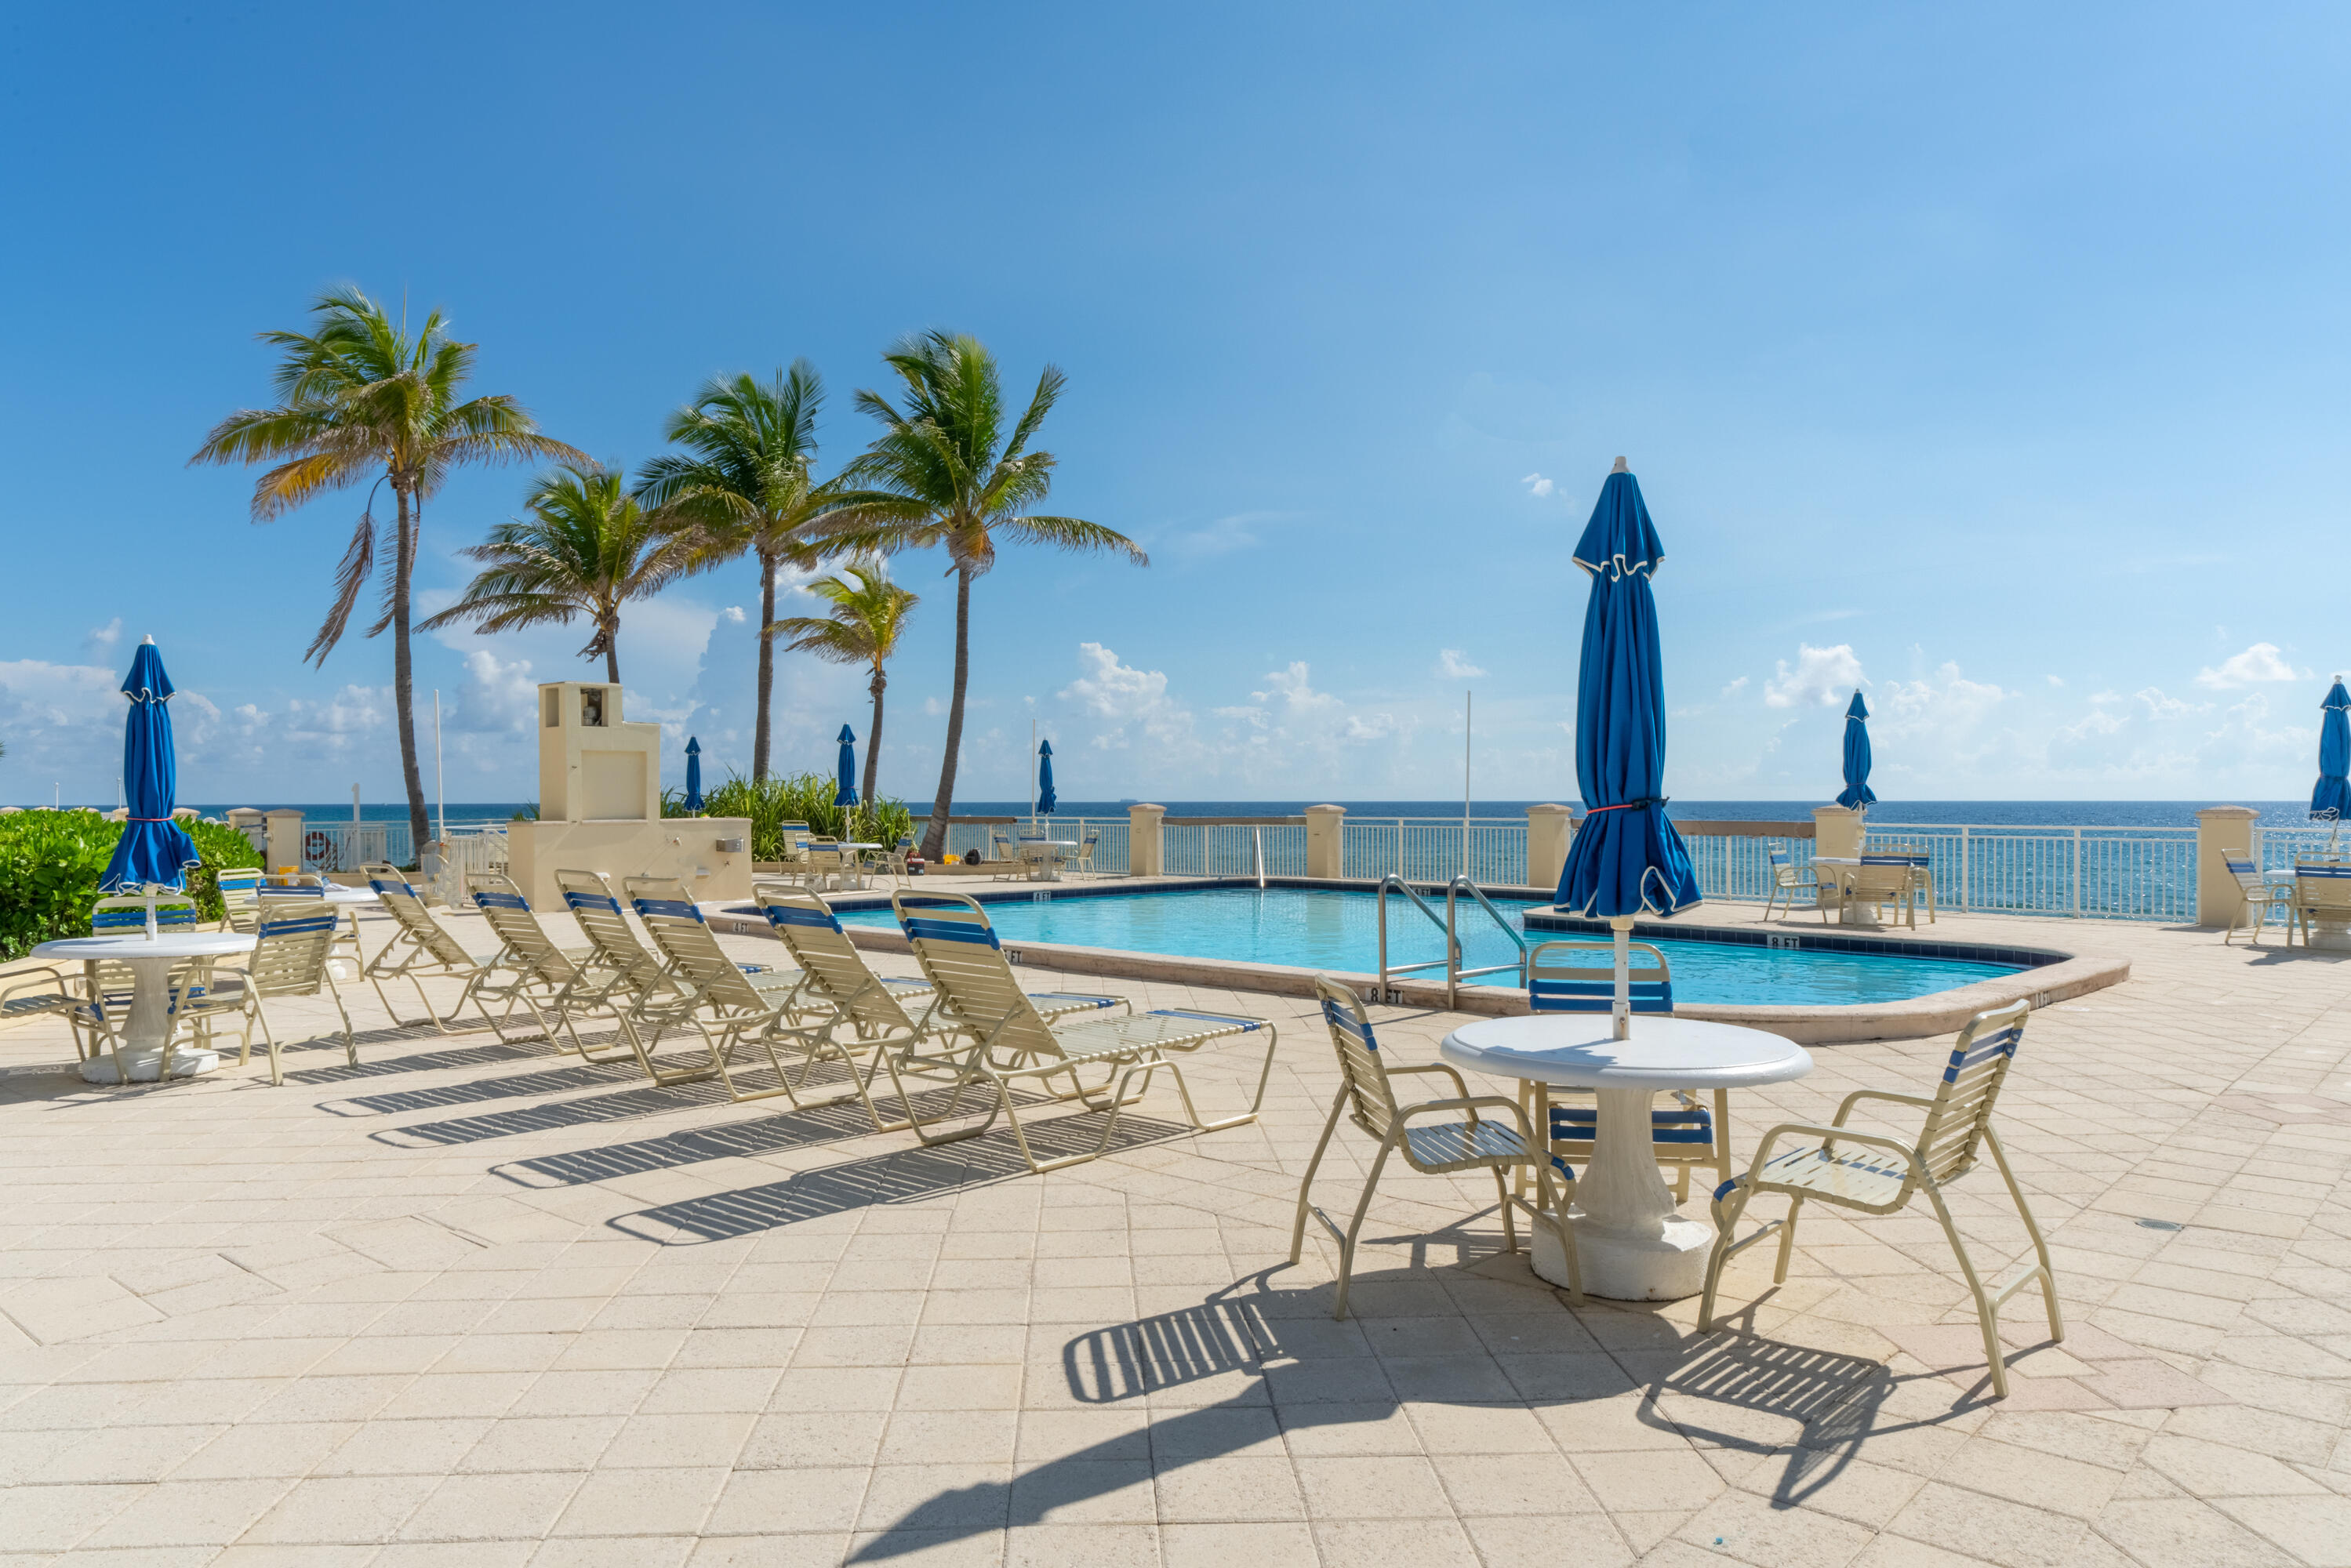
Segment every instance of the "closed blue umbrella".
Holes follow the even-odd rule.
[[[1035,810],[1038,814],[1053,814],[1057,808],[1057,801],[1051,759],[1053,754],[1049,739],[1040,743],[1038,781]]]
[[[2337,821],[2351,816],[2351,695],[2339,677],[2332,685],[2324,702],[2319,753],[2320,776],[2314,790],[2310,809],[2313,816],[2332,813]]]
[[[1845,789],[1835,798],[1837,805],[1857,810],[1875,802],[1877,799],[1866,784],[1873,759],[1866,727],[1868,713],[1861,693],[1856,690],[1847,709],[1843,747],[1843,768]]]
[[[690,737],[686,748],[684,810],[690,813],[699,815],[705,810],[705,802],[701,791],[701,768],[698,738]]]
[[[185,865],[198,861],[200,855],[190,837],[172,820],[176,785],[175,750],[167,703],[174,690],[151,637],[137,649],[130,673],[120,689],[130,700],[124,747],[123,779],[129,818],[99,887],[104,893],[144,883],[183,888]]]
[[[1700,897],[1687,849],[1666,812],[1662,784],[1666,741],[1661,663],[1651,580],[1664,555],[1637,485],[1620,457],[1575,549],[1574,561],[1591,575],[1579,670],[1576,749],[1579,790],[1587,813],[1573,837],[1557,891],[1556,904],[1582,915],[1609,918],[1615,940],[1615,1027],[1618,1039],[1630,1033],[1626,942],[1636,915],[1668,915],[1698,903]]]
[[[838,769],[838,788],[833,804],[841,808],[859,804],[859,795],[856,786],[855,737],[851,727],[844,723],[837,738],[840,745]]]

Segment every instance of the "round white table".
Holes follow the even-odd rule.
[[[158,1078],[163,1046],[173,1023],[170,1009],[170,971],[175,963],[193,958],[225,956],[253,952],[257,939],[252,935],[212,932],[162,934],[152,937],[130,934],[62,939],[39,945],[34,956],[53,960],[120,962],[128,966],[133,977],[132,1001],[122,1028],[124,1062],[132,1082],[153,1082]],[[173,1051],[173,1077],[192,1076],[215,1069],[221,1059],[216,1051],[192,1049]],[[118,1082],[111,1052],[100,1052],[81,1065],[80,1075],[87,1082],[104,1084]]]
[[[1698,1293],[1713,1237],[1711,1226],[1680,1218],[1654,1155],[1651,1114],[1654,1095],[1661,1091],[1736,1089],[1801,1078],[1813,1066],[1808,1051],[1780,1036],[1739,1026],[1695,1019],[1642,1016],[1631,1019],[1631,1039],[1615,1040],[1609,1015],[1583,1013],[1501,1018],[1464,1025],[1443,1039],[1439,1055],[1456,1067],[1486,1074],[1595,1092],[1597,1109],[1593,1152],[1575,1186],[1577,1210],[1572,1217],[1583,1288],[1591,1294],[1616,1300],[1668,1301]],[[1569,1283],[1555,1239],[1539,1226],[1534,1230],[1534,1271],[1557,1285]],[[1537,1139],[1548,1142],[1548,1128],[1537,1127]]]
[[[1029,863],[1029,878],[1033,881],[1060,881],[1060,867],[1063,861],[1073,858],[1080,846],[1076,841],[1027,839],[1015,841],[1016,856]]]
[[[356,887],[330,884],[321,889],[308,890],[273,885],[264,883],[256,892],[260,898],[317,899],[338,908],[381,904],[381,896],[371,887]]]

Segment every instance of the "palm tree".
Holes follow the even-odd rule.
[[[760,627],[775,622],[777,576],[784,564],[811,570],[826,552],[810,545],[811,528],[830,507],[826,488],[813,482],[814,430],[823,396],[820,377],[807,361],[799,360],[766,384],[748,373],[712,378],[664,426],[664,435],[687,451],[651,460],[640,473],[636,494],[642,502],[700,527],[710,559],[726,560],[747,551],[758,559],[761,575]],[[768,770],[773,660],[772,641],[763,635],[758,645],[753,779],[765,780]]]
[[[1148,556],[1130,539],[1107,527],[1076,518],[1025,512],[1047,496],[1056,458],[1048,452],[1027,449],[1065,384],[1063,373],[1050,365],[1008,437],[1003,429],[1005,408],[998,369],[990,352],[974,337],[934,331],[905,339],[883,359],[902,382],[903,409],[872,390],[858,392],[857,405],[884,427],[871,448],[843,469],[831,499],[838,516],[820,525],[820,533],[845,548],[888,550],[945,546],[957,584],[955,663],[945,756],[923,848],[926,859],[937,860],[945,849],[966,709],[971,584],[995,564],[997,538],[1081,550],[1118,550],[1144,566]]]
[[[628,492],[622,469],[569,464],[540,477],[526,502],[532,516],[496,526],[486,542],[459,552],[485,565],[458,602],[419,623],[423,631],[470,622],[482,635],[587,618],[595,631],[580,657],[604,657],[608,682],[621,684],[616,648],[623,604],[652,597],[678,578],[714,564],[690,531],[644,510]]]
[[[809,653],[830,663],[870,664],[869,690],[872,703],[864,768],[862,798],[870,804],[873,800],[884,717],[885,664],[893,653],[917,595],[889,581],[883,561],[870,556],[848,564],[843,573],[810,583],[809,591],[830,601],[833,608],[823,618],[789,618],[768,626],[768,635],[784,637],[790,651]]]
[[[424,506],[455,466],[477,462],[587,461],[576,449],[542,435],[521,403],[503,394],[457,399],[475,365],[475,345],[454,340],[439,310],[430,313],[416,334],[355,287],[323,294],[312,306],[317,331],[264,331],[258,338],[284,352],[273,379],[281,402],[274,408],[240,410],[215,424],[190,463],[272,465],[256,482],[250,510],[254,522],[270,521],[329,491],[369,481],[392,488],[396,509],[391,534],[381,539],[370,497],[337,571],[337,597],[304,657],[321,664],[343,634],[355,603],[381,560],[386,565],[383,610],[367,634],[392,630],[397,726],[413,839],[420,845],[429,838],[413,722],[410,603]]]

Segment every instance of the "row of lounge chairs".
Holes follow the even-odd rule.
[[[728,956],[680,883],[663,877],[627,878],[619,891],[601,873],[559,871],[555,878],[589,946],[559,947],[512,881],[493,873],[469,875],[470,894],[501,945],[497,953],[470,953],[393,867],[369,866],[371,883],[399,928],[364,970],[391,1012],[385,983],[410,982],[434,1027],[448,1032],[471,1007],[501,1038],[519,1009],[544,1038],[590,1061],[632,1058],[655,1085],[716,1080],[737,1102],[782,1097],[798,1109],[855,1103],[878,1132],[911,1131],[926,1145],[970,1139],[1004,1119],[1026,1165],[1038,1173],[1096,1157],[1111,1145],[1121,1109],[1137,1102],[1163,1070],[1176,1082],[1190,1125],[1209,1132],[1254,1120],[1264,1100],[1278,1030],[1270,1019],[1175,1009],[1134,1013],[1125,998],[1088,993],[1023,991],[978,904],[959,894],[895,893],[892,902],[924,977],[918,980],[875,976],[824,901],[804,889],[768,883],[757,901],[791,964],[746,966]],[[1249,1110],[1214,1122],[1202,1117],[1177,1060],[1218,1040],[1260,1035],[1266,1049]],[[1065,1155],[1039,1151],[1022,1111],[1058,1101],[1102,1115],[1092,1145]],[[433,1007],[425,980],[461,980],[464,992],[445,1014]],[[611,1026],[595,1046],[579,1030],[590,1020]],[[966,1099],[977,1092],[988,1102],[967,1114]]]
[[[2322,854],[2297,855],[2291,870],[2263,872],[2249,855],[2224,850],[2223,860],[2228,874],[2239,884],[2243,900],[2224,935],[2224,945],[2230,944],[2240,926],[2250,926],[2249,940],[2256,946],[2273,911],[2283,915],[2289,947],[2297,930],[2308,946],[2313,925],[2351,924],[2351,856]]]

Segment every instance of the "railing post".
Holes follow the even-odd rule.
[[[1573,821],[1571,810],[1564,805],[1549,803],[1531,805],[1527,810],[1527,850],[1526,885],[1541,889],[1556,889],[1564,872]]]
[[[1960,906],[1963,910],[1971,908],[1970,870],[1971,855],[1971,828],[1962,824],[1960,831]]]
[[[2082,915],[2081,892],[2083,843],[2080,827],[2075,827],[2072,831],[2072,915],[2077,918]]]
[[[1163,824],[1165,808],[1155,804],[1137,804],[1130,808],[1129,840],[1129,874],[1133,876],[1157,876],[1165,874]]]
[[[1328,804],[1306,807],[1304,813],[1306,823],[1306,873],[1310,878],[1337,879],[1344,876],[1343,849],[1345,808]]]

